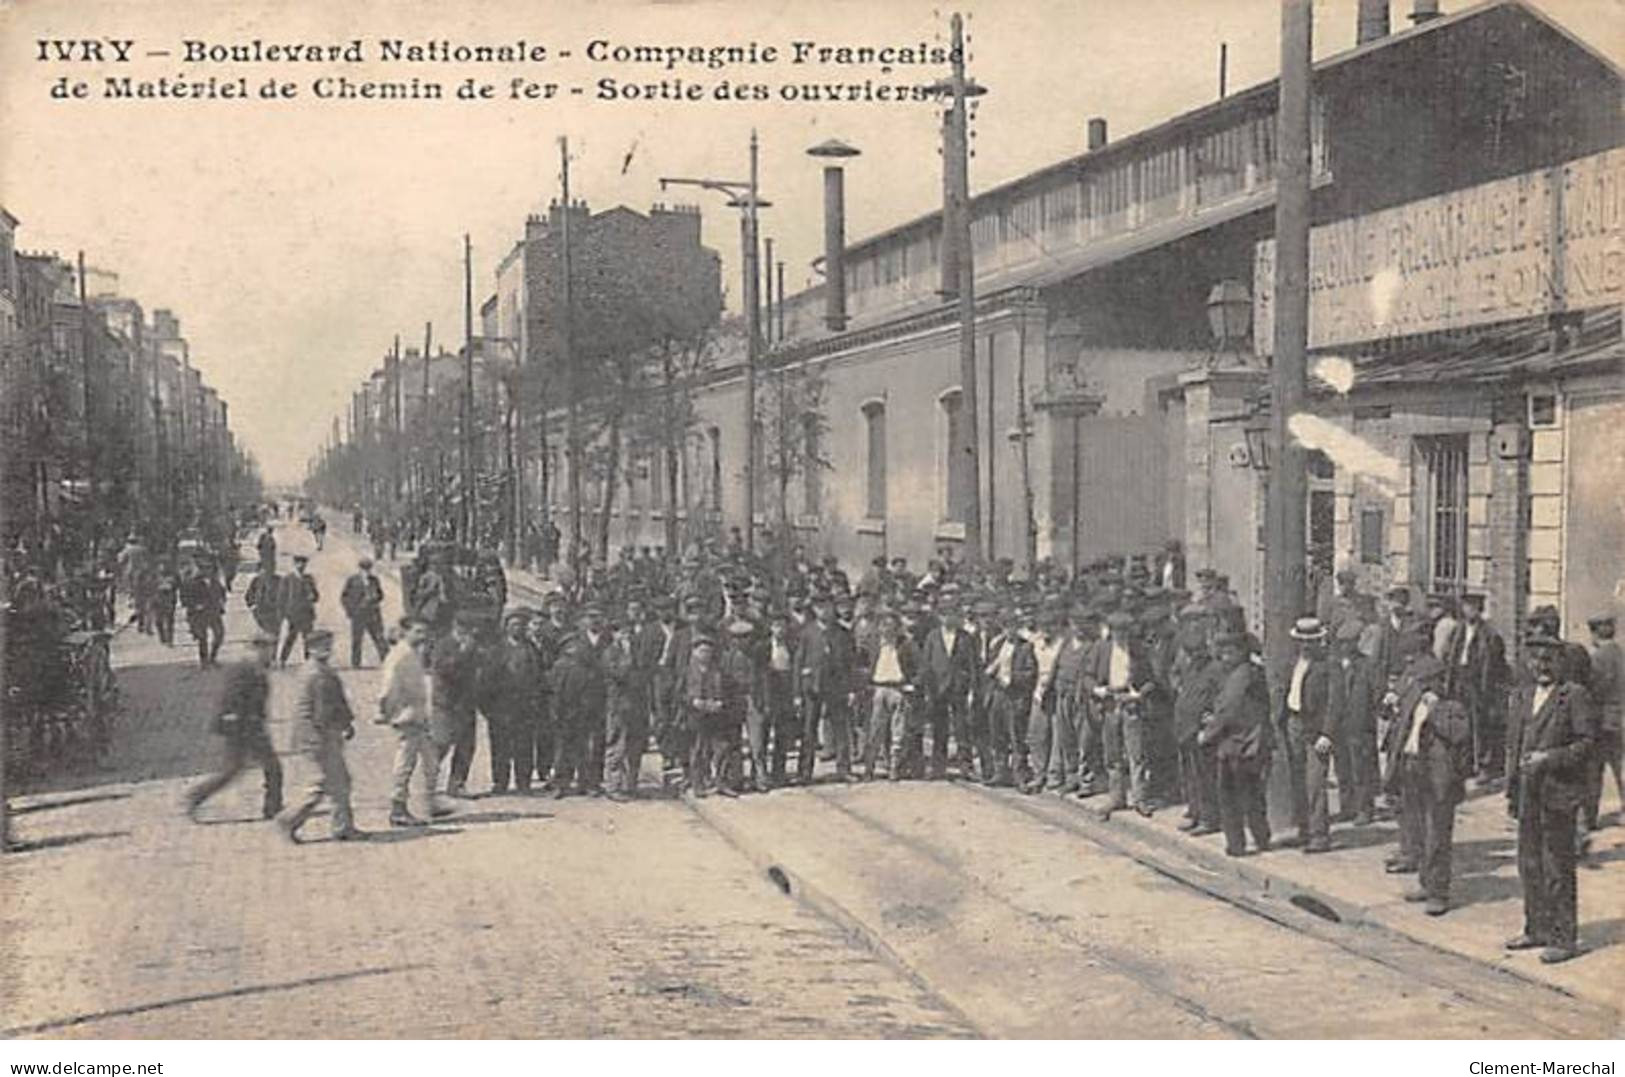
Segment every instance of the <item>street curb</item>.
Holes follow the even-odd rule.
[[[683,797],[681,801],[698,819],[754,865],[783,893],[809,912],[833,925],[851,940],[891,967],[979,1038],[988,1039],[992,1035],[960,1007],[948,998],[862,919],[742,835],[738,829],[718,815],[712,805],[695,798]]]
[[[1308,904],[1324,905],[1344,925],[1379,932],[1481,968],[1584,1003],[1617,1011],[1618,999],[1582,992],[1528,973],[1515,966],[1487,959],[1426,937],[1384,915],[1378,907],[1342,897],[1335,893],[1298,882],[1257,865],[1253,858],[1234,858],[1192,839],[1169,833],[1128,810],[1114,812],[1110,823],[1100,818],[1099,812],[1069,798],[1065,802],[1087,830],[1100,835],[1100,840],[1137,860],[1132,851],[1122,848],[1124,837],[1177,858],[1212,876],[1228,877],[1260,891],[1263,896],[1279,899],[1319,916]],[[1146,865],[1172,871],[1166,863]],[[1185,882],[1202,885],[1179,876]]]

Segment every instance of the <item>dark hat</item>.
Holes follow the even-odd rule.
[[[1616,616],[1612,614],[1602,614],[1587,619],[1588,627],[1594,629],[1606,627],[1614,627],[1616,623]]]
[[[293,563],[300,564],[308,563],[309,559],[308,555],[302,554],[296,554],[292,556]]]
[[[517,608],[507,612],[503,617],[503,625],[518,621],[522,623],[530,619],[530,612],[522,608]]]
[[[373,560],[369,557],[363,556],[358,562],[360,569],[368,569],[373,567]]]
[[[1339,581],[1357,581],[1359,577],[1358,571],[1351,567],[1346,567],[1339,570],[1335,573],[1335,578]]]
[[[1217,571],[1210,567],[1203,567],[1195,571],[1194,575],[1197,580],[1212,580],[1217,578]]]
[[[1401,585],[1395,585],[1386,592],[1386,598],[1391,602],[1408,604],[1411,599],[1411,592],[1408,586]]]
[[[1460,597],[1460,603],[1464,606],[1471,606],[1482,611],[1485,605],[1486,597],[1482,592],[1465,592]]]
[[[1526,635],[1524,639],[1524,646],[1529,649],[1547,650],[1564,648],[1565,642],[1555,635],[1537,632]]]
[[[1552,605],[1544,605],[1531,610],[1527,619],[1531,622],[1560,622],[1560,615],[1556,607]]]

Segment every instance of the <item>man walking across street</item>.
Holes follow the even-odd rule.
[[[1533,680],[1518,692],[1509,715],[1506,761],[1508,813],[1518,821],[1517,865],[1524,896],[1524,930],[1505,944],[1508,950],[1543,948],[1539,960],[1552,965],[1578,956],[1575,816],[1586,795],[1587,769],[1595,738],[1594,708],[1585,687],[1563,677],[1565,643],[1554,634],[1541,633],[1527,640]]]
[[[409,811],[410,784],[414,771],[422,770],[429,813],[433,818],[451,814],[451,809],[437,802],[439,758],[430,730],[429,680],[425,660],[430,641],[427,626],[419,620],[405,617],[402,622],[403,635],[390,651],[383,664],[378,724],[389,725],[397,736],[397,745],[394,760],[390,825],[398,827],[420,826],[423,822]]]
[[[280,664],[285,667],[296,637],[302,638],[304,658],[309,659],[311,654],[309,636],[315,622],[319,591],[315,580],[305,572],[309,557],[296,554],[293,559],[295,572],[283,578],[281,612],[286,628],[279,657]]]
[[[268,568],[262,563],[249,583],[244,596],[245,603],[251,611],[259,630],[273,638],[273,659],[275,656],[275,644],[279,639],[282,621],[282,577],[272,568]]]
[[[253,657],[233,663],[225,672],[225,681],[213,729],[223,737],[224,755],[221,770],[189,789],[185,798],[187,815],[194,818],[201,805],[235,779],[250,762],[260,766],[264,778],[263,817],[272,820],[282,808],[282,768],[266,730],[269,683],[266,671],[271,665],[277,642],[275,637],[262,632],[253,639]]]
[[[381,608],[384,596],[380,581],[372,572],[373,561],[364,556],[359,562],[358,571],[347,579],[342,590],[340,601],[350,623],[350,663],[353,668],[360,668],[364,635],[372,640],[380,660],[384,658],[386,651],[383,635]]]
[[[188,627],[197,645],[200,666],[206,668],[215,664],[223,640],[225,595],[219,580],[212,571],[206,571],[189,562],[185,568],[180,591],[180,600],[186,611]]]
[[[351,803],[351,780],[344,757],[344,742],[354,737],[354,720],[342,683],[330,664],[333,646],[333,634],[325,629],[312,629],[307,635],[310,662],[300,675],[294,711],[294,746],[315,770],[304,797],[297,806],[277,818],[287,839],[297,845],[301,828],[325,798],[331,804],[332,836],[337,841],[361,840],[367,835],[354,825]]]

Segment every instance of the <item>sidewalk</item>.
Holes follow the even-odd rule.
[[[1383,863],[1397,845],[1397,823],[1388,820],[1359,828],[1340,824],[1332,830],[1333,852],[1309,856],[1294,847],[1235,859],[1224,854],[1222,835],[1193,838],[1177,829],[1184,815],[1181,807],[1166,808],[1147,820],[1132,811],[1115,812],[1107,825],[1122,828],[1151,844],[1183,856],[1205,872],[1236,877],[1253,886],[1287,897],[1300,894],[1328,906],[1344,922],[1378,928],[1625,1012],[1625,852],[1625,822],[1618,799],[1610,790],[1603,798],[1604,827],[1592,835],[1591,854],[1578,870],[1581,956],[1560,965],[1541,965],[1535,950],[1508,954],[1501,945],[1522,928],[1522,893],[1516,867],[1516,826],[1506,815],[1502,793],[1473,793],[1457,810],[1454,840],[1452,908],[1445,916],[1433,917],[1400,896],[1416,884],[1416,875],[1386,875]],[[1080,803],[1084,810],[1099,816],[1099,798]]]

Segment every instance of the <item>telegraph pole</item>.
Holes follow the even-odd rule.
[[[1291,659],[1290,627],[1304,609],[1306,558],[1306,452],[1292,440],[1289,423],[1304,405],[1306,386],[1311,157],[1310,106],[1312,21],[1311,0],[1283,0],[1278,117],[1279,166],[1277,176],[1274,354],[1271,376],[1271,460],[1267,507],[1267,541],[1265,553],[1265,644],[1272,699],[1281,699]]]
[[[93,413],[93,388],[92,337],[87,295],[84,252],[78,251],[77,266],[82,357],[84,423],[85,427],[85,467],[87,502],[91,516],[91,561],[95,560],[100,538],[100,508],[97,488],[96,434]]]
[[[474,403],[472,307],[472,261],[470,237],[466,232],[464,237],[465,257],[465,330],[462,413],[462,436],[460,440],[460,449],[462,481],[462,504],[461,521],[463,543],[473,545],[477,538],[477,522],[474,485],[473,428]]]
[[[986,91],[966,79],[962,16],[956,12],[951,19],[951,54],[952,72],[948,88],[953,99],[945,133],[944,158],[947,197],[944,214],[945,250],[951,243],[957,254],[957,295],[959,330],[961,413],[959,446],[954,450],[962,454],[968,474],[968,488],[964,493],[964,559],[971,564],[981,563],[983,555],[981,500],[981,472],[978,445],[979,418],[975,334],[974,258],[971,240],[971,217],[968,172],[968,99]]]
[[[575,570],[583,537],[582,518],[583,496],[578,389],[573,344],[573,296],[571,234],[572,203],[570,199],[568,138],[561,135],[559,142],[561,161],[561,246],[563,314],[561,319],[562,355],[567,405],[566,456],[568,467],[568,495],[570,514],[570,546],[564,562]]]

